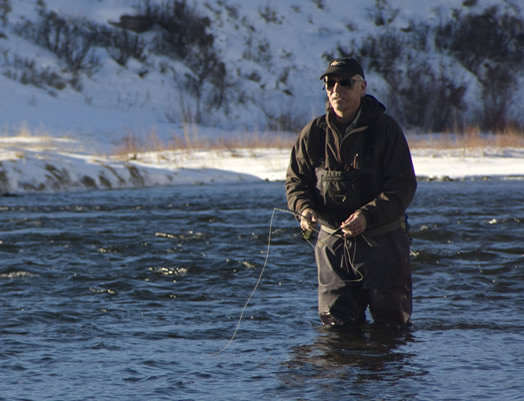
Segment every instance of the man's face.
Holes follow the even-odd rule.
[[[359,108],[361,96],[365,93],[366,86],[366,82],[358,76],[350,78],[341,77],[333,75],[329,75],[324,79],[324,83],[330,104],[337,115],[342,118],[345,117],[352,117]]]

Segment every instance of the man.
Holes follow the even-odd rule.
[[[311,121],[302,131],[292,151],[286,179],[286,191],[289,208],[300,217],[300,227],[306,232],[318,231],[315,254],[318,271],[318,303],[320,319],[326,325],[335,327],[357,325],[366,321],[365,312],[368,306],[375,323],[404,325],[410,322],[412,307],[412,288],[409,249],[410,240],[406,228],[404,213],[415,193],[417,185],[409,148],[403,133],[393,118],[385,113],[385,107],[373,97],[365,94],[367,85],[362,67],[354,58],[343,58],[332,61],[322,76],[328,99],[326,114]]]

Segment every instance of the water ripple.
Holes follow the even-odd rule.
[[[0,353],[0,399],[54,400],[143,399],[167,400],[324,399],[518,399],[524,390],[521,384],[523,333],[524,253],[521,240],[524,236],[524,181],[492,181],[482,182],[422,182],[410,210],[414,290],[414,324],[405,331],[392,333],[368,324],[356,332],[340,333],[319,328],[316,307],[316,269],[311,247],[301,239],[295,218],[285,213],[275,215],[268,263],[258,290],[246,310],[233,343],[225,352],[219,353],[235,332],[242,308],[255,286],[266,256],[269,224],[274,207],[286,208],[282,183],[168,188],[51,195],[41,194],[0,199],[0,257],[0,334],[3,343]]]

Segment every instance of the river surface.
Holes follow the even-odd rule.
[[[312,248],[302,239],[293,216],[274,208],[286,209],[283,183],[215,185],[55,194],[37,194],[0,198],[0,401],[144,400],[524,400],[524,179],[421,182],[409,212],[413,244],[414,314],[411,328],[397,333],[368,324],[358,331],[341,333],[320,328],[316,307],[316,270]],[[262,272],[262,278],[237,327],[240,315]],[[271,221],[269,256],[267,251]]]

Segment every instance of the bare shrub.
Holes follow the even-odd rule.
[[[278,25],[282,24],[284,18],[278,14],[278,12],[275,8],[268,5],[264,6],[266,7],[261,8],[260,7],[258,12],[260,16],[267,24],[271,24],[272,23]]]
[[[509,104],[513,101],[515,90],[516,71],[522,70],[524,66],[524,21],[513,15],[500,12],[498,6],[493,6],[478,14],[468,14],[464,15],[456,9],[453,19],[438,27],[435,43],[438,49],[452,55],[467,69],[476,75],[482,86],[482,102],[477,114],[481,122],[482,128],[490,130],[499,129],[510,123],[507,112]]]
[[[513,103],[513,99],[516,88],[514,84],[515,80],[515,74],[512,68],[505,63],[489,62],[483,63],[483,70],[479,72],[479,77],[482,84],[482,98],[480,118],[483,129],[494,130],[502,129],[510,123],[508,114],[509,106]]]
[[[8,15],[12,10],[9,0],[0,0],[0,22],[4,25],[6,25],[8,21]]]
[[[316,5],[318,9],[322,10],[325,9],[326,5],[325,4],[325,0],[312,0],[315,5]]]
[[[390,8],[385,0],[376,0],[376,6],[370,14],[378,26],[384,25],[384,29],[376,35],[371,35],[357,43],[353,42],[348,45],[339,44],[335,54],[323,54],[328,59],[341,56],[350,56],[355,53],[364,65],[366,71],[374,71],[381,75],[389,85],[388,106],[400,117],[400,122],[426,129],[441,131],[453,128],[463,129],[471,123],[480,123],[482,130],[496,130],[513,123],[509,116],[510,107],[514,102],[517,73],[524,68],[524,21],[517,16],[501,12],[497,5],[475,14],[474,9],[463,8],[455,10],[452,19],[442,21],[439,25],[430,26],[425,22],[410,22],[409,26],[399,30],[388,27],[388,22],[396,17],[395,10]],[[477,104],[465,105],[466,83],[459,81],[445,70],[427,62],[427,55],[434,53],[435,49],[453,58],[476,77],[481,86],[481,101]],[[463,6],[472,6],[475,2],[469,2]]]
[[[242,55],[243,59],[252,61],[262,66],[270,67],[273,61],[273,57],[271,47],[269,42],[266,38],[262,38],[257,34],[250,34],[245,40],[245,46]]]
[[[122,66],[126,66],[130,58],[133,58],[142,62],[146,60],[145,49],[145,44],[142,38],[135,32],[131,32],[127,29],[112,29],[105,26],[92,26],[91,31],[95,44],[105,48],[112,59]]]
[[[465,109],[464,98],[466,87],[463,83],[456,82],[445,74],[445,70],[441,67],[438,72],[433,72],[432,67],[426,61],[408,66],[405,72],[397,75],[395,80],[391,82],[388,97],[388,104],[392,106],[393,113],[408,125],[419,127],[425,130],[429,130],[438,132],[453,128],[464,126],[464,120],[463,113]]]
[[[429,49],[428,38],[431,27],[425,23],[417,24],[411,22],[409,27],[402,31],[395,31],[389,28],[377,36],[367,36],[359,46],[354,44],[349,47],[358,49],[359,58],[365,66],[365,71],[375,71],[384,77],[389,86],[387,97],[387,105],[391,113],[397,117],[401,123],[411,126],[417,126],[425,130],[440,131],[463,124],[465,107],[464,103],[465,85],[453,78],[448,76],[444,68],[431,65],[424,56],[425,52]],[[349,57],[353,54],[338,46],[338,56]],[[413,50],[417,51],[417,55],[413,56]],[[405,51],[410,48],[410,52]]]
[[[157,31],[152,51],[184,62],[190,73],[183,77],[183,87],[196,99],[195,122],[199,122],[203,111],[222,108],[227,111],[228,90],[234,85],[227,80],[227,72],[226,65],[219,56],[214,47],[214,34],[207,32],[211,22],[208,17],[200,15],[196,10],[196,6],[190,7],[185,0],[170,0],[157,4],[147,1],[137,6],[137,12],[142,16],[148,18],[161,29]]]
[[[35,60],[24,58],[18,55],[10,55],[7,51],[3,53],[3,67],[2,74],[8,78],[19,82],[25,85],[31,85],[39,88],[48,90],[49,93],[53,95],[55,94],[53,90],[63,90],[68,84],[73,87],[74,83],[63,74],[58,71],[54,71],[51,67],[42,67],[37,64]]]
[[[199,105],[189,96],[186,93],[183,89],[179,87],[178,94],[178,101],[175,103],[175,107],[168,110],[165,115],[168,121],[172,123],[182,122],[184,124],[192,124],[197,123],[198,119],[198,115]]]
[[[391,23],[395,20],[399,13],[401,9],[396,9],[391,7],[387,0],[375,0],[375,5],[368,10],[369,15],[374,21],[376,26],[381,26],[386,25]]]
[[[86,20],[68,19],[64,18],[52,11],[48,11],[44,8],[39,9],[38,20],[36,23],[29,21],[15,27],[18,34],[29,39],[55,53],[57,57],[65,62],[70,72],[76,73],[85,72],[89,74],[93,74],[99,66],[100,62],[94,54],[92,47],[94,43],[91,36],[86,28]]]
[[[366,65],[366,70],[373,70],[381,74],[389,83],[395,80],[402,61],[404,49],[409,48],[408,37],[400,32],[388,31],[378,36],[368,36],[358,48],[358,53]],[[351,56],[352,52],[347,51],[339,45],[338,50],[339,55],[343,57]],[[349,47],[354,48],[354,45]]]
[[[497,62],[504,62],[512,64],[521,64],[524,59],[524,54],[521,50],[524,46],[524,21],[513,15],[501,13],[497,5],[484,10],[479,14],[462,14],[460,10],[455,10],[452,20],[437,27],[435,43],[438,49],[450,53],[470,71],[477,73],[485,60],[491,60]]]
[[[263,114],[265,118],[265,127],[268,131],[279,132],[286,132],[299,133],[313,116],[305,110],[299,102],[298,103],[291,98],[289,101],[281,100],[279,102],[275,102],[268,99],[265,100],[261,99],[258,100],[257,106]]]

